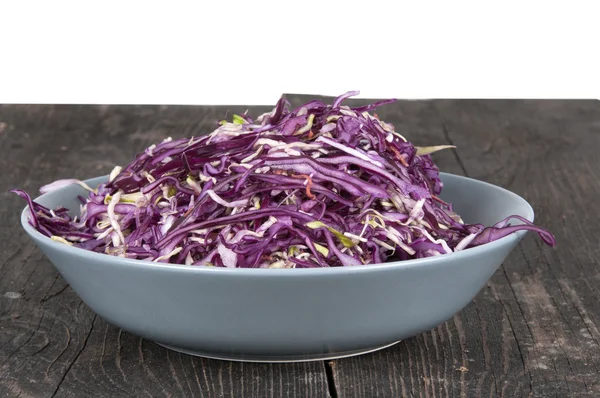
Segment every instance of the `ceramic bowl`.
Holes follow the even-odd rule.
[[[29,209],[25,207],[21,219],[24,229],[79,296],[92,310],[109,323],[174,350],[194,355],[230,360],[277,362],[317,360],[355,355],[380,349],[430,329],[450,318],[469,303],[526,233],[521,231],[485,245],[450,254],[421,259],[365,266],[301,269],[235,269],[167,264],[121,258],[83,250],[51,240],[35,230],[28,222]],[[444,184],[442,198],[452,203],[466,222],[490,225],[515,213],[533,222],[533,209],[523,198],[500,187],[464,177],[441,173]],[[77,195],[87,195],[77,184],[41,196],[35,201],[50,208],[61,206],[79,210]],[[92,187],[104,182],[107,176],[85,181]]]

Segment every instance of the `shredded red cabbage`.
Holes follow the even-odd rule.
[[[129,258],[192,265],[250,268],[304,268],[372,264],[440,255],[491,242],[519,230],[536,231],[544,242],[553,246],[555,242],[552,234],[522,218],[514,216],[525,224],[510,226],[508,218],[491,227],[464,224],[449,204],[438,198],[442,185],[437,168],[428,154],[449,146],[417,148],[394,130],[393,126],[367,112],[390,100],[353,108],[342,105],[343,100],[358,93],[350,92],[338,97],[331,106],[315,99],[293,110],[285,99],[280,99],[273,110],[254,119],[247,115],[234,115],[232,122],[222,121],[212,133],[206,136],[164,141],[148,148],[123,169],[115,168],[108,182],[90,190],[89,197],[82,198],[81,217],[71,218],[65,208],[51,210],[33,202],[28,194],[20,190],[13,191],[27,200],[32,214],[30,222],[39,232],[60,242],[96,252]],[[41,188],[42,193],[73,183],[85,184],[76,180],[61,180]]]

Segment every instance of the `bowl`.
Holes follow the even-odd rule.
[[[234,269],[166,264],[116,257],[72,247],[52,240],[35,230],[28,222],[29,210],[26,206],[21,217],[21,225],[86,305],[107,322],[173,350],[193,355],[226,360],[284,362],[331,359],[362,354],[390,346],[402,340],[433,328],[464,308],[481,289],[526,232],[521,231],[484,245],[458,252],[429,258],[362,266],[302,269]],[[533,222],[533,209],[523,198],[502,188],[469,178],[441,173],[444,184],[442,198],[452,203],[466,222],[490,225],[515,213]],[[87,196],[85,190],[76,184],[40,196],[36,201],[49,208],[60,206],[79,210],[77,195]],[[105,176],[85,181],[92,187],[107,180]]]

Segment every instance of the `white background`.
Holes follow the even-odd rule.
[[[362,97],[431,98],[515,98],[598,98],[600,92],[599,63],[600,21],[597,2],[534,2],[530,1],[476,2],[421,2],[417,5],[392,1],[244,1],[232,2],[214,0],[190,2],[170,1],[119,1],[85,2],[77,1],[5,2],[0,5],[0,102],[24,103],[263,104],[273,104],[283,92],[335,95],[358,88]]]

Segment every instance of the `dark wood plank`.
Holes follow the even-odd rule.
[[[342,397],[360,395],[437,397],[466,396],[596,396],[600,394],[598,360],[600,353],[598,333],[600,310],[597,282],[600,277],[597,270],[600,254],[597,243],[600,238],[599,221],[600,161],[596,153],[600,145],[600,101],[434,101],[417,104],[401,103],[393,106],[384,116],[415,142],[426,137],[428,144],[451,143],[458,145],[452,160],[440,156],[436,159],[441,168],[501,185],[522,195],[532,203],[537,215],[537,222],[551,229],[557,235],[558,247],[554,250],[545,247],[532,235],[527,236],[471,304],[445,324],[387,350],[365,356],[331,362],[338,395]],[[425,132],[417,130],[407,113],[421,115],[429,121]]]
[[[559,243],[556,251],[542,246],[532,235],[528,236],[470,305],[445,324],[387,350],[360,357],[329,362],[325,365],[333,380],[334,396],[421,396],[425,397],[474,396],[600,396],[600,346],[598,291],[598,209],[600,162],[595,153],[600,146],[600,103],[596,101],[405,101],[379,109],[378,114],[419,145],[453,142],[459,149],[435,155],[442,170],[486,180],[506,187],[526,197],[535,207],[538,222],[555,232]],[[0,195],[5,205],[0,212],[0,238],[3,243],[0,272],[0,393],[9,396],[79,396],[83,395],[126,396],[136,392],[147,395],[239,396],[328,395],[323,363],[295,365],[248,365],[206,360],[176,354],[110,326],[89,311],[20,230],[17,214],[23,203],[5,191],[16,184],[32,192],[48,180],[70,176],[84,178],[108,172],[113,164],[124,164],[140,149],[167,136],[197,135],[224,113],[227,107],[33,106],[0,106]],[[295,105],[308,97],[288,96]]]
[[[326,373],[322,362],[282,365],[232,363],[201,359],[175,353],[109,325],[89,310],[20,229],[18,218],[24,203],[6,190],[17,186],[33,192],[48,181],[71,176],[83,179],[108,173],[115,164],[124,164],[143,148],[168,136],[178,137],[196,135],[209,131],[226,112],[225,107],[85,106],[0,106],[0,198],[3,204],[0,214],[0,238],[2,255],[0,262],[0,396],[40,397],[125,396],[273,397],[288,396],[322,397],[328,395]],[[231,107],[234,112],[243,112],[245,107]],[[252,108],[255,112],[269,110],[264,108]]]
[[[515,329],[520,329],[518,335],[524,369],[532,383],[533,395],[539,396],[554,393],[563,396],[587,393],[595,395],[600,393],[598,374],[598,358],[600,351],[595,330],[600,314],[598,291],[588,281],[596,275],[600,251],[595,243],[600,236],[597,226],[598,212],[589,212],[600,204],[598,197],[600,163],[595,152],[600,146],[600,101],[494,101],[484,102],[464,101],[460,103],[440,103],[440,111],[444,116],[449,139],[460,144],[458,153],[468,175],[504,186],[520,194],[531,202],[537,214],[537,222],[548,227],[556,234],[558,245],[555,251],[545,247],[531,235],[527,237],[490,284],[502,301],[504,297],[516,302],[516,310],[510,320]]]

